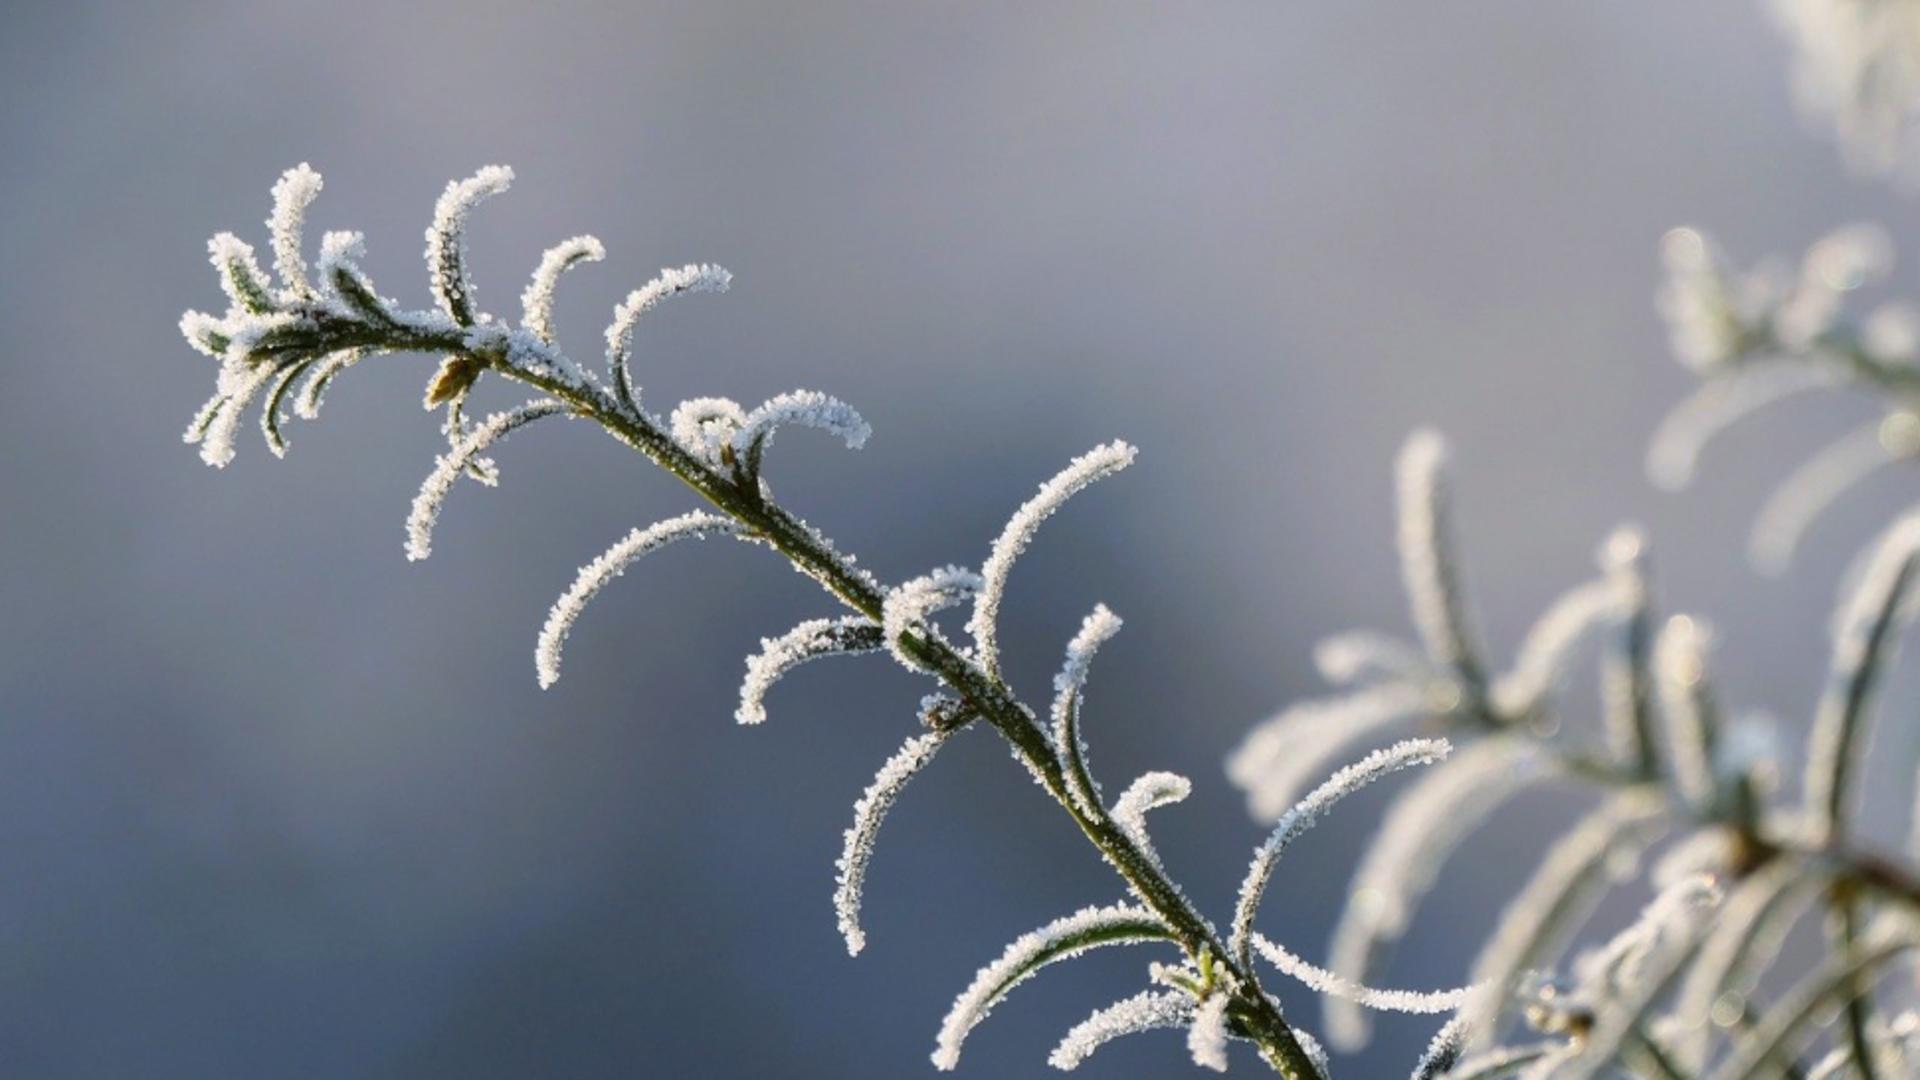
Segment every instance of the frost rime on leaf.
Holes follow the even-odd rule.
[[[441,310],[462,327],[475,323],[473,305],[473,287],[466,268],[465,227],[466,219],[474,207],[487,198],[507,190],[513,178],[512,169],[503,166],[485,166],[467,179],[450,182],[436,203],[433,220],[426,233],[426,252],[432,292]]]
[[[614,317],[606,332],[607,362],[622,402],[631,409],[639,408],[639,393],[631,378],[630,358],[633,335],[639,319],[667,298],[689,292],[725,292],[730,285],[732,274],[720,266],[708,264],[690,264],[677,269],[662,269],[658,277],[631,293],[615,308]]]
[[[1332,972],[1314,965],[1277,943],[1256,932],[1253,936],[1254,946],[1277,970],[1319,993],[1339,998],[1370,1009],[1413,1014],[1432,1014],[1458,1009],[1467,999],[1474,989],[1469,987],[1427,992],[1374,988],[1354,983]]]
[[[1243,969],[1250,970],[1254,916],[1281,855],[1292,842],[1312,827],[1333,804],[1377,780],[1405,768],[1440,761],[1451,751],[1445,739],[1410,739],[1373,753],[1335,773],[1282,816],[1267,840],[1257,851],[1238,895],[1229,945]]]
[[[902,644],[903,635],[936,635],[940,632],[928,621],[934,614],[958,604],[975,595],[980,586],[980,577],[971,571],[957,566],[947,566],[906,582],[889,592],[883,605],[883,629],[886,647],[901,664],[916,672],[928,670]]]
[[[494,443],[526,424],[565,411],[566,405],[554,399],[538,399],[511,410],[492,414],[479,424],[455,447],[437,459],[435,468],[424,481],[413,502],[407,521],[407,557],[415,561],[427,558],[431,554],[432,531],[445,500],[460,475]]]
[[[742,684],[736,718],[740,724],[757,724],[766,720],[765,697],[776,682],[797,666],[822,657],[877,652],[884,648],[880,626],[862,616],[847,616],[842,618],[807,620],[778,637],[761,639],[762,651],[748,658],[746,677]]]
[[[1189,778],[1169,772],[1157,771],[1144,774],[1135,780],[1114,803],[1111,813],[1114,821],[1148,857],[1158,863],[1159,857],[1146,828],[1146,812],[1152,809],[1182,801],[1191,793],[1192,786]]]
[[[605,248],[596,237],[583,235],[570,238],[547,250],[522,295],[522,328],[550,344],[554,339],[552,324],[552,311],[557,283],[562,274],[580,264],[600,261],[605,258]]]
[[[1052,710],[1052,739],[1055,751],[1062,763],[1070,796],[1078,808],[1089,820],[1098,821],[1102,816],[1100,793],[1087,765],[1086,747],[1080,733],[1079,716],[1090,665],[1099,648],[1119,631],[1123,622],[1103,604],[1095,607],[1067,646],[1065,663],[1055,677]]]
[[[1866,740],[1870,702],[1875,684],[1890,661],[1899,626],[1910,616],[1907,600],[1920,558],[1920,515],[1903,518],[1885,532],[1860,582],[1841,611],[1826,690],[1818,706],[1808,746],[1805,799],[1819,836],[1832,836],[1840,826],[1856,783],[1853,774]]]
[[[765,447],[779,427],[790,425],[812,427],[840,437],[849,449],[860,449],[871,435],[871,428],[855,409],[835,398],[815,391],[799,390],[775,396],[746,416],[732,440],[734,455],[745,463],[749,475],[757,475]]]
[[[1417,431],[1404,446],[1398,462],[1398,536],[1402,573],[1419,634],[1433,660],[1454,670],[1470,689],[1479,689],[1483,681],[1478,641],[1461,584],[1450,519],[1450,502],[1445,473],[1447,450],[1444,440],[1432,430]]]
[[[275,270],[288,290],[296,296],[310,295],[314,290],[307,277],[302,242],[306,210],[323,188],[322,177],[305,162],[284,172],[273,188],[273,211],[267,222],[272,240]]]
[[[990,673],[997,671],[997,616],[1013,562],[1022,554],[1043,522],[1060,508],[1065,501],[1091,484],[1131,465],[1138,451],[1127,443],[1117,441],[1098,447],[1072,460],[1068,467],[1040,486],[1039,492],[1016,511],[993,546],[981,570],[982,583],[967,629],[974,641],[981,665]]]
[[[1190,1056],[1195,1065],[1218,1072],[1226,1072],[1229,1066],[1227,1054],[1227,1009],[1232,999],[1228,993],[1217,990],[1205,998],[1196,1008],[1188,1031],[1187,1044]]]
[[[1122,1036],[1160,1029],[1178,1028],[1188,1025],[1194,1017],[1195,1003],[1190,995],[1179,991],[1145,991],[1099,1010],[1071,1029],[1049,1056],[1048,1064],[1065,1072],[1075,1069],[1104,1044]]]
[[[858,955],[865,945],[865,935],[859,924],[863,885],[878,833],[886,815],[909,780],[926,766],[951,733],[937,728],[930,732],[912,737],[885,763],[855,805],[853,825],[845,832],[843,852],[837,863],[838,879],[834,900],[838,923],[850,955]]]
[[[535,657],[540,686],[545,690],[559,679],[562,649],[574,623],[595,595],[636,560],[675,541],[721,535],[753,540],[753,536],[739,522],[703,511],[693,511],[635,530],[580,569],[573,584],[554,604],[539,635]]]

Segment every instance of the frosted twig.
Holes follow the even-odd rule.
[[[950,734],[946,729],[937,728],[909,739],[883,765],[854,807],[854,822],[844,835],[843,852],[836,864],[838,876],[834,899],[838,925],[851,955],[857,955],[864,948],[865,936],[859,922],[863,888],[878,832],[888,812],[909,780],[925,767]]]

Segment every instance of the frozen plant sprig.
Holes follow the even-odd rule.
[[[1466,634],[1432,630],[1472,625],[1452,539],[1434,505],[1445,489],[1437,437],[1421,433],[1401,461],[1404,575],[1424,649],[1365,630],[1331,638],[1316,655],[1328,680],[1354,685],[1345,695],[1291,709],[1253,731],[1228,765],[1257,814],[1297,801],[1301,761],[1414,727],[1466,743],[1399,794],[1362,863],[1334,937],[1328,971],[1256,936],[1252,940],[1276,965],[1325,995],[1329,1035],[1343,1048],[1360,1045],[1370,1028],[1354,1001],[1381,993],[1368,990],[1449,854],[1518,791],[1548,779],[1585,781],[1612,793],[1547,851],[1527,884],[1502,913],[1474,968],[1475,992],[1461,1000],[1454,1039],[1440,1043],[1456,1064],[1436,1075],[1600,1076],[1693,1077],[1709,1063],[1751,1053],[1752,1030],[1780,1020],[1759,1009],[1746,1026],[1720,1031],[1701,1021],[1730,995],[1749,996],[1778,949],[1772,943],[1822,899],[1830,912],[1835,956],[1856,955],[1869,922],[1889,912],[1920,912],[1920,885],[1910,869],[1844,846],[1858,759],[1871,729],[1871,692],[1892,662],[1894,637],[1915,608],[1916,526],[1902,522],[1889,530],[1842,609],[1829,683],[1809,744],[1805,802],[1770,806],[1780,751],[1749,722],[1726,724],[1708,669],[1707,629],[1690,615],[1659,618],[1641,535],[1619,531],[1601,549],[1602,578],[1569,590],[1526,635],[1511,669],[1491,679],[1484,693],[1460,671],[1463,642],[1469,671],[1492,672],[1482,647]],[[1572,965],[1573,985],[1562,988],[1550,976],[1604,895],[1639,876],[1640,857],[1668,834],[1679,834],[1651,875],[1663,895],[1634,926]],[[1601,637],[1603,731],[1584,739],[1566,723],[1563,685],[1582,638]],[[1850,1060],[1887,1058],[1876,1039],[1888,1027],[1865,988],[1846,1004]],[[1540,1045],[1488,1048],[1517,1016],[1552,1039]],[[1720,923],[1698,914],[1729,894]]]
[[[1289,1080],[1324,1080],[1327,1060],[1316,1039],[1294,1028],[1259,984],[1245,940],[1258,897],[1244,898],[1235,920],[1244,944],[1233,950],[1168,874],[1147,833],[1146,811],[1184,798],[1191,784],[1173,773],[1149,772],[1107,806],[1087,761],[1079,725],[1093,655],[1119,629],[1120,619],[1098,606],[1069,645],[1048,720],[1022,702],[999,672],[996,624],[1014,562],[1071,495],[1132,463],[1136,450],[1116,440],[1075,459],[1018,510],[979,568],[950,566],[890,588],[859,568],[821,533],[775,501],[763,476],[773,433],[782,426],[814,426],[857,449],[870,437],[867,423],[848,404],[811,390],[780,394],[751,411],[723,398],[695,398],[662,417],[644,408],[633,371],[637,324],[674,296],[726,290],[731,274],[707,263],[667,270],[619,304],[607,331],[604,369],[593,371],[559,349],[552,321],[554,294],[567,269],[606,257],[599,241],[579,235],[548,250],[522,294],[517,326],[480,309],[465,240],[466,222],[476,206],[509,186],[512,172],[496,165],[446,186],[425,245],[432,310],[410,310],[380,293],[358,263],[365,245],[357,233],[327,233],[314,264],[306,263],[300,234],[321,177],[303,164],[277,183],[270,226],[276,284],[244,242],[223,233],[209,250],[230,306],[220,315],[189,312],[180,323],[189,343],[218,362],[215,392],[186,433],[214,466],[232,461],[239,422],[259,402],[268,444],[281,452],[282,406],[307,419],[317,417],[327,388],[347,369],[374,357],[411,352],[441,358],[424,395],[429,408],[444,409],[449,449],[435,462],[407,519],[407,554],[426,558],[443,505],[465,476],[491,484],[498,474],[486,455],[509,434],[558,416],[587,421],[681,480],[709,505],[632,531],[581,570],[540,631],[535,664],[542,687],[558,680],[562,646],[592,599],[642,557],[678,540],[724,535],[773,549],[848,609],[767,640],[749,663],[736,715],[743,724],[765,720],[767,694],[784,674],[816,658],[883,651],[940,684],[919,710],[922,727],[887,763],[860,798],[840,862],[834,907],[851,952],[866,943],[859,919],[862,888],[885,813],[943,743],[970,726],[990,726],[1121,878],[1132,900],[1078,913],[1018,940],[960,996],[936,1043],[935,1064],[955,1065],[961,1040],[1014,985],[1045,965],[1105,943],[1144,941],[1173,947],[1180,963],[1156,966],[1160,988],[1105,1011],[1072,1032],[1051,1060],[1067,1069],[1112,1036],[1169,1024],[1188,1028],[1189,1051],[1201,1065],[1223,1067],[1232,1041],[1252,1042],[1263,1061]],[[472,423],[464,411],[471,396],[488,385],[531,389],[534,399]],[[1363,779],[1439,753],[1429,741],[1362,763]],[[935,623],[942,610],[972,601],[965,642],[953,642]],[[1294,820],[1309,825],[1332,796],[1305,803]],[[1364,782],[1349,769],[1334,784]],[[1385,994],[1377,1002],[1397,1008],[1405,1001]]]

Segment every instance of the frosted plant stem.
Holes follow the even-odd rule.
[[[1141,902],[1169,926],[1179,947],[1197,964],[1204,953],[1225,969],[1236,987],[1231,1009],[1236,1028],[1257,1045],[1264,1060],[1287,1080],[1325,1080],[1324,1075],[1270,997],[1251,990],[1258,985],[1246,964],[1232,957],[1216,930],[1192,905],[1151,852],[1109,815],[1095,817],[1079,806],[1047,732],[1005,683],[938,637],[906,633],[897,644],[945,683],[970,713],[993,726]],[[883,620],[884,586],[859,571],[820,534],[766,497],[760,485],[745,486],[676,442],[665,428],[593,383],[568,379],[556,369],[518,364],[505,347],[477,348],[461,334],[414,330],[403,343],[371,343],[404,350],[467,356],[486,368],[546,392],[685,483],[707,501],[777,551],[852,610],[878,623]]]

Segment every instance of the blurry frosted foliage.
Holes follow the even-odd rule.
[[[1877,414],[1814,453],[1787,475],[1759,511],[1749,542],[1749,559],[1763,572],[1778,573],[1786,570],[1801,539],[1828,507],[1879,470],[1920,457],[1920,337],[1911,307],[1890,301],[1850,315],[1849,294],[1884,279],[1894,263],[1890,242],[1879,228],[1854,224],[1814,242],[1793,272],[1774,262],[1749,272],[1736,271],[1703,234],[1691,228],[1672,229],[1662,243],[1667,275],[1657,297],[1677,358],[1703,380],[1700,387],[1668,415],[1649,444],[1648,473],[1661,486],[1678,489],[1691,482],[1700,453],[1717,434],[1766,408],[1814,390],[1848,386],[1874,398]]]
[[[1909,0],[1772,0],[1772,7],[1794,50],[1792,80],[1796,99],[1806,113],[1833,128],[1848,163],[1858,171],[1873,175],[1895,174],[1909,182],[1920,178],[1920,81],[1920,4]]]
[[[1712,633],[1700,618],[1660,613],[1644,536],[1620,529],[1600,549],[1601,578],[1572,587],[1522,639],[1516,662],[1501,672],[1477,638],[1445,500],[1444,450],[1435,435],[1418,433],[1402,458],[1399,490],[1403,571],[1420,646],[1357,630],[1330,639],[1316,654],[1324,675],[1350,688],[1257,727],[1228,763],[1257,817],[1277,816],[1276,848],[1322,800],[1319,792],[1298,800],[1298,757],[1421,731],[1463,744],[1398,793],[1360,863],[1324,969],[1256,933],[1251,942],[1275,966],[1323,995],[1328,1034],[1340,1049],[1364,1044],[1372,1026],[1360,1005],[1455,1009],[1453,1019],[1414,1077],[1662,1078],[1802,1077],[1792,1062],[1813,1045],[1833,1075],[1910,1076],[1920,1065],[1895,1025],[1917,994],[1885,991],[1886,1013],[1868,990],[1886,972],[1907,965],[1920,886],[1909,867],[1856,853],[1841,841],[1872,722],[1873,690],[1894,658],[1894,641],[1912,610],[1920,525],[1897,523],[1841,600],[1831,675],[1805,752],[1804,796],[1782,802],[1776,780],[1785,765],[1781,741],[1756,720],[1725,725],[1710,669]],[[1601,800],[1541,854],[1526,884],[1495,918],[1466,989],[1424,993],[1374,989],[1421,901],[1455,848],[1529,784],[1598,788]],[[1796,925],[1826,924],[1832,965],[1804,980],[1776,967],[1779,943]],[[1647,882],[1657,891],[1638,919],[1596,940],[1586,928],[1608,895]],[[1604,674],[1590,724],[1576,723],[1565,674],[1584,655]],[[1261,859],[1242,894],[1257,893]],[[1881,1072],[1849,1072],[1862,1057]]]

